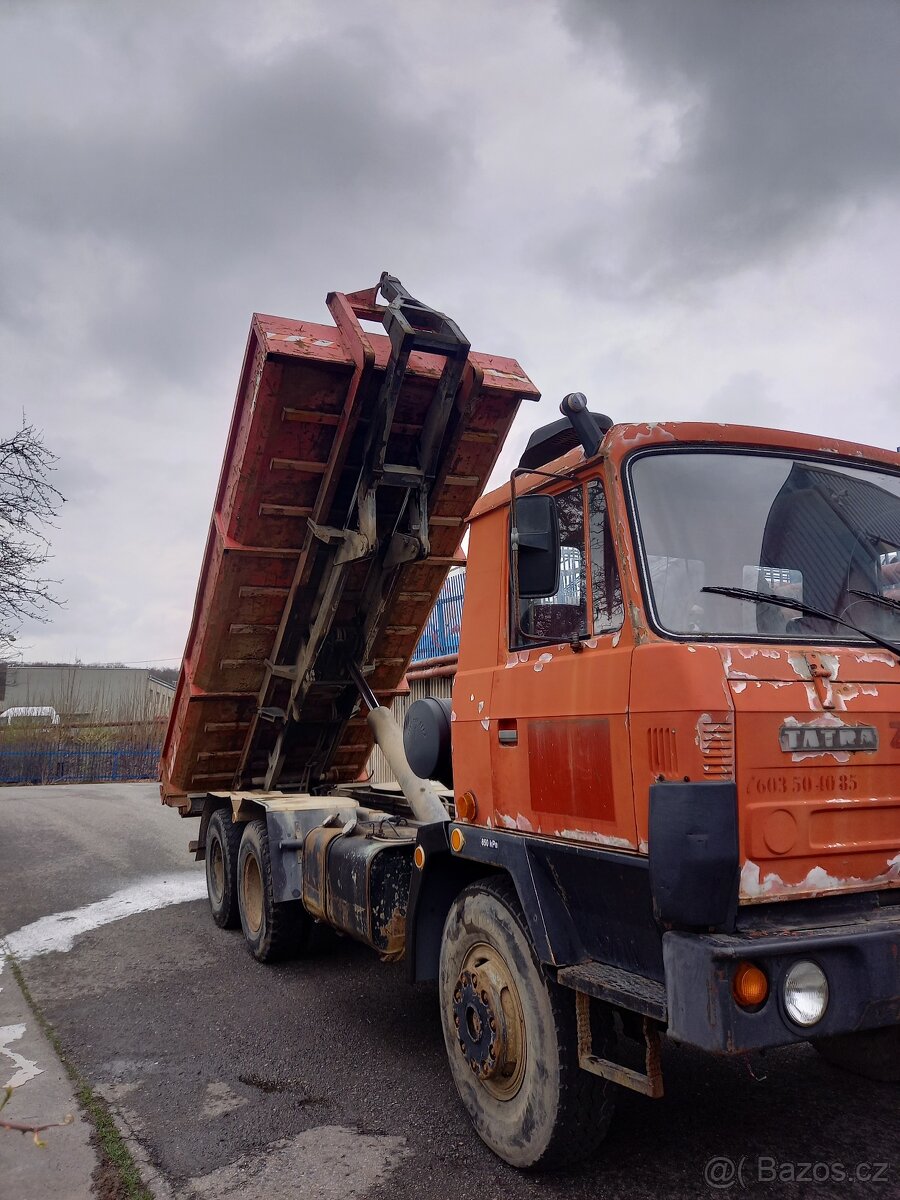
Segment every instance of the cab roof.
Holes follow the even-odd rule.
[[[647,422],[615,425],[606,433],[598,453],[593,457],[598,464],[606,458],[617,465],[632,451],[653,446],[706,445],[833,455],[900,469],[900,454],[885,449],[827,437],[775,429],[732,424],[705,422]],[[473,520],[510,503],[510,486],[508,481],[480,498],[471,511],[468,520]],[[576,470],[585,460],[584,450],[577,448],[545,465],[540,470],[563,474]],[[517,485],[517,495],[535,489],[544,481],[543,475],[520,475]]]

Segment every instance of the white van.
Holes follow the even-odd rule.
[[[10,707],[0,714],[0,726],[25,725],[57,725],[61,722],[57,711],[52,706],[27,706],[25,707]]]

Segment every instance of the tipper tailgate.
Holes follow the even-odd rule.
[[[539,395],[515,360],[471,352],[453,323],[418,304],[396,284],[400,296],[387,308],[376,303],[377,291],[328,295],[334,327],[255,314],[252,323],[197,591],[193,617],[162,757],[162,800],[185,809],[189,794],[256,786],[308,786],[356,779],[365,766],[372,744],[347,667],[361,665],[375,694],[388,703],[398,687],[451,564],[458,560],[465,519],[488,480],[520,402]],[[383,322],[391,336],[364,331],[359,319]],[[417,519],[427,509],[427,534],[422,545]],[[359,528],[369,531],[368,543],[360,543]]]

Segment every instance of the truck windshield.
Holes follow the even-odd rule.
[[[831,461],[732,451],[668,451],[645,454],[631,463],[630,476],[646,591],[656,624],[665,631],[680,635],[857,641],[857,634],[827,617],[801,613],[764,601],[766,595],[793,600],[843,619],[892,642],[900,641],[900,473],[850,467]],[[702,591],[708,586],[762,594],[755,600]]]

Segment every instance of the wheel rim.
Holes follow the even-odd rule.
[[[247,854],[242,868],[242,894],[244,915],[248,928],[253,934],[257,934],[261,928],[263,919],[263,892],[262,881],[258,863],[253,854]]]
[[[210,881],[214,900],[219,903],[224,895],[225,875],[224,856],[221,843],[218,838],[214,838],[209,842],[208,851],[210,870]]]
[[[526,1063],[527,1041],[522,1005],[512,972],[500,953],[487,943],[480,943],[468,949],[453,992],[453,1018],[460,1050],[474,1076],[493,1097],[503,1101],[512,1099],[522,1087]]]

